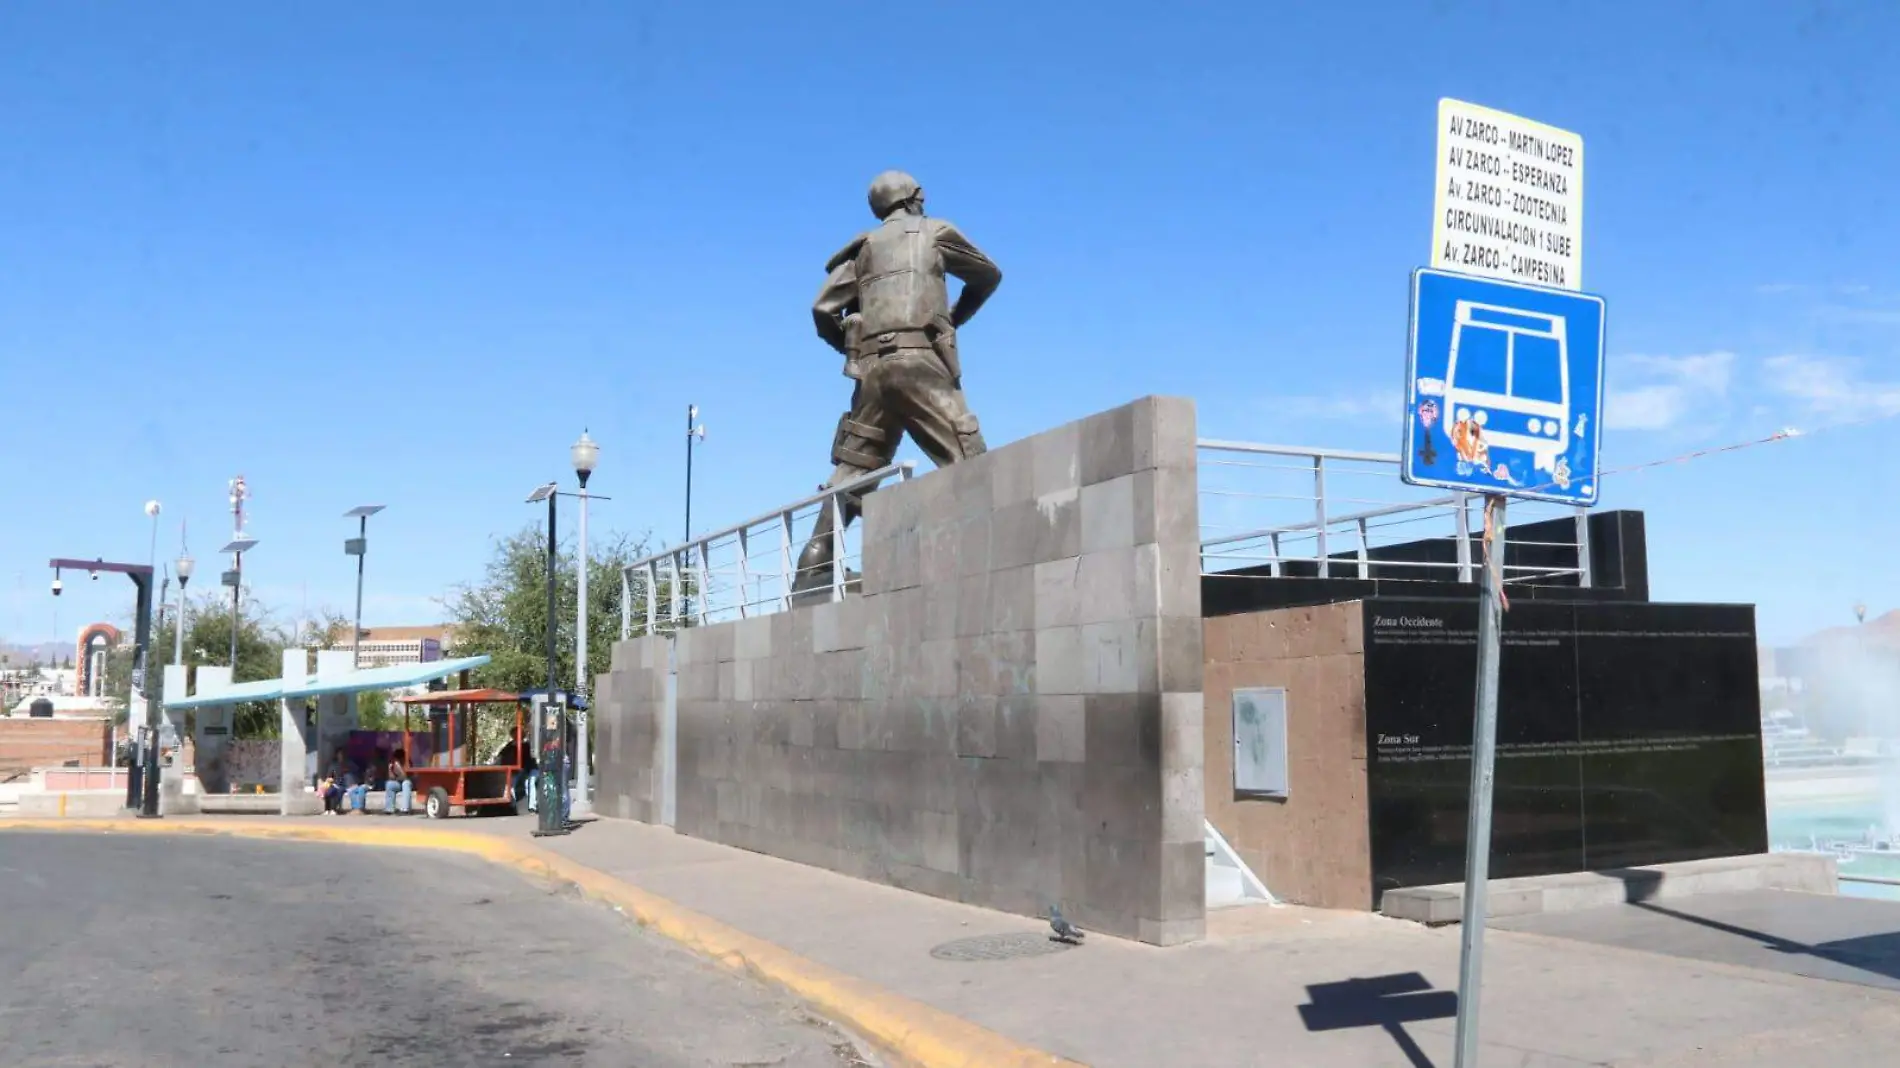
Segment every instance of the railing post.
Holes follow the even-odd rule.
[[[1589,588],[1593,585],[1591,558],[1591,547],[1589,525],[1589,514],[1586,508],[1577,507],[1575,519],[1579,584],[1580,588]]]
[[[1461,493],[1457,497],[1455,505],[1456,522],[1458,581],[1465,584],[1473,581],[1469,514],[1468,510],[1469,496]]]
[[[1369,578],[1369,572],[1368,559],[1369,555],[1368,532],[1368,521],[1361,517],[1356,524],[1359,537],[1358,556],[1358,579],[1365,580]]]
[[[1316,454],[1313,458],[1315,504],[1316,548],[1319,577],[1325,578],[1330,576],[1328,553],[1327,521],[1324,456]]]
[[[674,630],[680,629],[684,594],[683,588],[684,572],[680,562],[681,552],[675,551],[669,555],[669,569],[671,573],[671,584],[669,610],[669,622]]]
[[[780,513],[780,555],[781,581],[780,606],[781,610],[789,610],[791,606],[791,593],[793,588],[794,576],[792,549],[793,543],[793,514],[790,510]]]
[[[1281,543],[1281,536],[1279,532],[1275,532],[1269,535],[1272,555],[1269,574],[1278,577],[1285,577],[1284,562],[1282,558]]]
[[[649,560],[646,567],[646,581],[645,596],[646,634],[651,635],[656,632],[657,618],[657,603],[659,587],[658,560]]]
[[[697,619],[700,626],[708,625],[708,603],[710,596],[710,573],[707,543],[703,540],[697,544],[696,565],[698,597],[697,604]]]
[[[832,513],[832,583],[831,600],[835,602],[844,599],[844,581],[846,572],[844,556],[844,527],[841,503],[842,493],[833,493],[826,502]]]
[[[631,589],[632,585],[628,569],[624,568],[621,570],[620,631],[620,638],[623,642],[630,637],[631,615]]]
[[[737,545],[737,579],[740,596],[738,606],[740,619],[748,618],[749,614],[748,606],[749,600],[749,577],[747,559],[748,551],[748,541],[746,529],[742,528],[736,533]]]

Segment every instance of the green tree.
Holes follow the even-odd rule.
[[[232,681],[241,682],[280,677],[287,635],[273,622],[268,608],[245,596],[238,623],[238,656]],[[187,604],[189,618],[185,631],[184,658],[186,665],[230,665],[232,618],[228,598],[217,590]],[[175,609],[162,624],[154,627],[148,668],[147,691],[150,701],[164,701],[164,665],[172,662],[177,621]],[[106,693],[119,703],[118,718],[123,723],[130,687],[135,622],[128,622],[121,627],[126,640],[107,659]],[[280,727],[279,712],[274,702],[249,702],[236,708],[234,736],[248,738],[277,737]]]
[[[321,610],[317,616],[302,623],[297,634],[298,645],[307,649],[330,650],[351,648],[350,636],[352,621],[333,611]]]
[[[518,691],[545,688],[547,677],[547,543],[545,530],[532,525],[511,536],[497,540],[481,582],[458,587],[445,604],[454,630],[456,656],[489,655],[492,662],[475,672],[475,685]],[[623,535],[612,535],[589,544],[589,679],[607,671],[613,643],[619,639],[623,568],[647,554],[645,540]],[[557,685],[570,689],[574,682],[575,624],[578,589],[574,552],[564,543],[556,550]],[[636,634],[644,624],[644,609],[633,613]],[[660,596],[665,599],[670,592],[663,578]]]
[[[403,717],[400,709],[394,710],[390,708],[387,692],[382,691],[369,691],[358,694],[358,722],[360,729],[379,731],[401,730],[403,726]]]

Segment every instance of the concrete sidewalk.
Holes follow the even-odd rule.
[[[533,839],[531,820],[319,819],[237,820],[202,817],[152,821],[0,820],[0,828],[129,833],[226,833],[458,850],[570,882],[709,957],[784,983],[820,1009],[921,1064],[976,1068],[1049,1063],[1051,1053],[1097,1068],[1451,1066],[1459,933],[1364,914],[1259,906],[1210,914],[1208,941],[1169,950],[1094,936],[1082,947],[1010,959],[958,961],[935,958],[931,949],[976,936],[1018,936],[1020,945],[1047,950],[1045,924],[910,893],[620,820],[594,820],[565,837]],[[1654,1068],[1807,1068],[1888,1061],[1900,1038],[1900,991],[1495,928],[1487,935],[1482,1062],[1485,1068],[1602,1065]]]
[[[1207,942],[1168,950],[1099,937],[1077,949],[1016,959],[964,962],[933,959],[931,948],[976,935],[1048,932],[1039,922],[942,901],[624,821],[602,819],[536,844],[812,960],[1041,1049],[1101,1068],[1450,1066],[1459,947],[1457,928],[1430,929],[1366,914],[1260,906],[1212,913]],[[1494,929],[1487,936],[1482,1062],[1485,1066],[1710,1065],[1794,1068],[1886,1060],[1900,1040],[1900,995],[1876,989]],[[468,822],[483,833],[527,838],[526,820]]]

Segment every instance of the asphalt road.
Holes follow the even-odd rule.
[[[845,1037],[786,996],[699,959],[598,905],[469,857],[386,848],[231,839],[0,833],[0,1065],[15,1066],[199,1066],[594,1065],[629,1068],[760,1066],[835,1068],[863,1063]]]

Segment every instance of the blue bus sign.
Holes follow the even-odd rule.
[[[1427,268],[1413,273],[1402,472],[1403,481],[1415,485],[1584,505],[1596,503],[1604,363],[1605,302],[1596,296]]]

